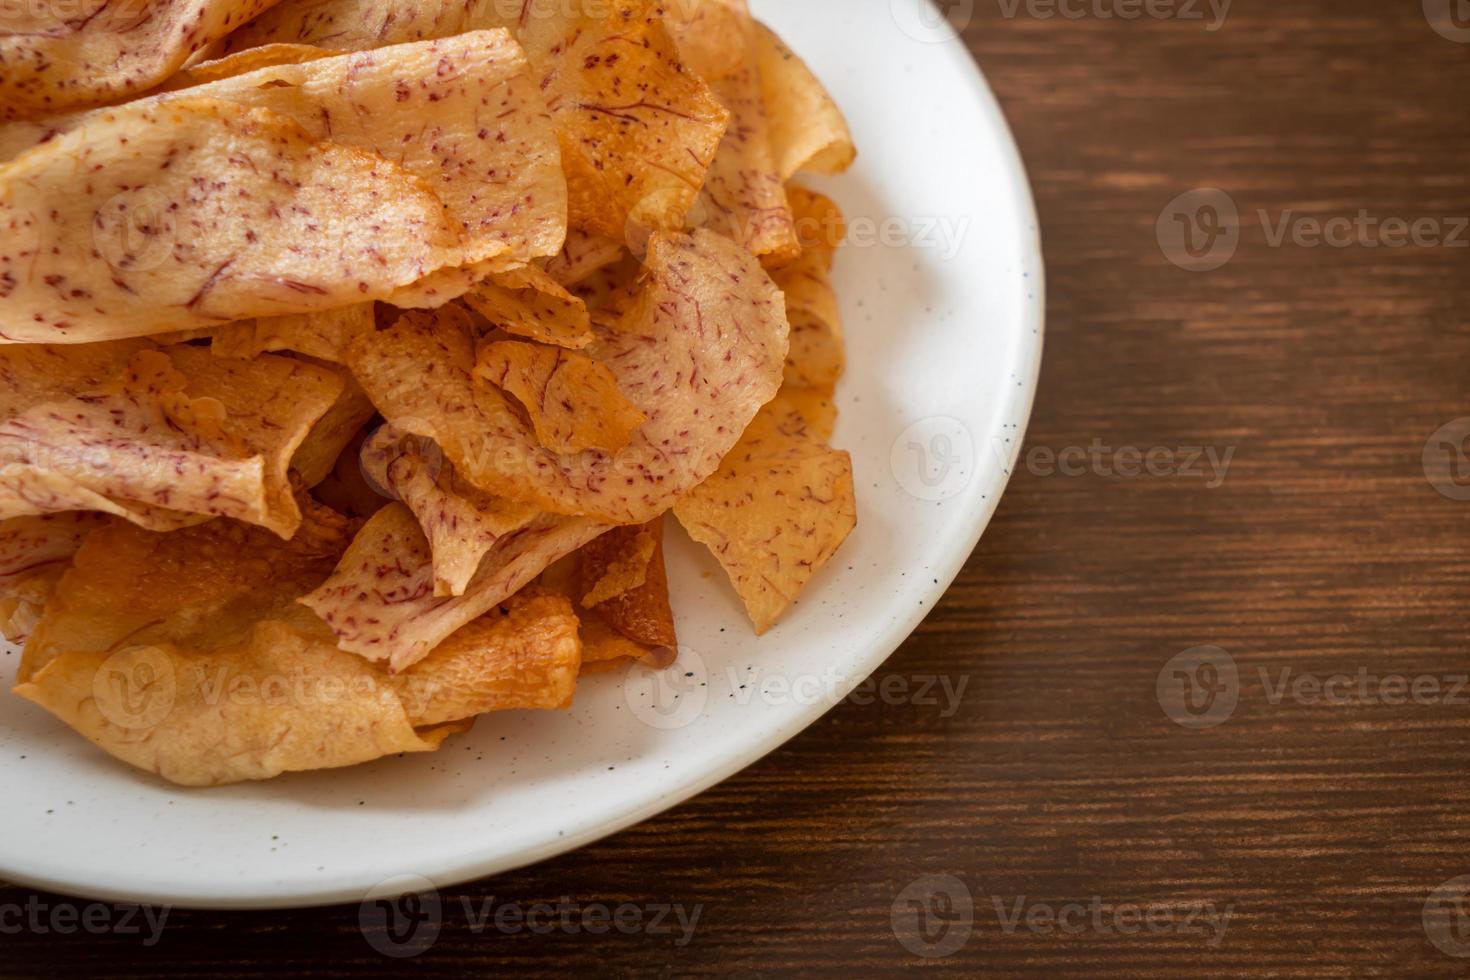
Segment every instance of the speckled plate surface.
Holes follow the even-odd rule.
[[[782,624],[757,641],[717,565],[670,523],[670,574],[683,649],[676,673],[597,676],[584,680],[571,713],[491,715],[437,753],[206,791],[180,789],[114,762],[37,708],[7,695],[0,717],[0,877],[94,898],[225,908],[356,902],[385,880],[412,874],[442,886],[541,860],[648,818],[759,759],[811,723],[880,665],[932,607],[970,554],[1003,492],[1027,422],[1043,344],[1042,265],[1033,208],[1021,162],[996,104],[959,41],[923,0],[754,0],[753,7],[817,70],[848,114],[861,151],[857,165],[840,179],[813,182],[839,200],[852,222],[852,240],[838,255],[836,278],[848,328],[850,370],[838,393],[842,415],[834,443],[853,453],[859,500],[859,528]],[[19,658],[10,650],[3,659],[8,681]]]

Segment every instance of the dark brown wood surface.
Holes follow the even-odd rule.
[[[252,915],[174,911],[155,947],[131,937],[0,932],[0,974],[277,976],[290,971],[493,975],[518,970],[656,974],[832,972],[861,976],[925,969],[994,975],[1458,976],[1470,972],[1467,942],[1453,913],[1423,923],[1431,892],[1470,869],[1470,691],[1455,688],[1470,666],[1465,607],[1470,597],[1470,502],[1441,493],[1426,475],[1423,448],[1439,427],[1470,413],[1470,232],[1457,231],[1459,246],[1368,247],[1357,230],[1347,247],[1269,241],[1281,217],[1432,219],[1445,238],[1470,214],[1470,46],[1438,35],[1417,0],[1236,0],[1218,31],[1206,20],[1100,18],[1087,0],[1080,18],[1032,16],[1039,6],[978,0],[964,32],[1012,120],[1038,195],[1050,277],[1047,350],[1028,448],[1168,448],[1181,466],[1193,446],[1234,453],[1222,484],[1196,475],[1103,475],[1128,455],[1104,454],[1076,477],[1021,467],[981,545],[947,597],[877,676],[966,684],[955,712],[938,703],[844,704],[773,756],[664,816],[572,855],[443,893],[443,928],[434,946],[408,962],[384,958],[363,939],[356,907]],[[591,906],[700,909],[690,942],[673,933],[474,931],[468,910],[494,903]],[[1155,222],[1175,196],[1199,187],[1226,190],[1241,212],[1239,251],[1215,272],[1186,272],[1165,260]],[[1155,685],[1176,653],[1204,645],[1223,648],[1237,666],[1236,708],[1221,725],[1195,730],[1170,720]],[[892,908],[913,880],[954,874],[973,898],[972,933],[959,951],[936,959]],[[1352,678],[1334,702],[1312,697],[1311,679]],[[1222,936],[1198,913],[1231,911]],[[0,907],[34,900],[27,889],[6,889]],[[1394,676],[1422,694],[1396,705]],[[1072,903],[1065,931],[1046,917]]]

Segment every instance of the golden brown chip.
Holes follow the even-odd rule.
[[[333,404],[316,422],[291,459],[290,467],[305,488],[315,487],[331,473],[343,451],[361,431],[364,425],[375,413],[373,406],[357,383],[349,377],[344,380],[343,389]]]
[[[267,43],[307,43],[357,51],[415,39],[446,37],[477,29],[506,28],[513,30],[536,70],[561,142],[572,224],[620,241],[633,229],[678,229],[698,193],[728,118],[701,80],[683,67],[656,0],[610,0],[606,3],[542,5],[491,0],[425,0],[407,8],[393,0],[289,0],[231,36],[222,49],[232,52]]]
[[[736,42],[749,27],[751,16],[746,0],[678,0],[665,6],[665,22],[675,39],[684,62],[708,83],[738,72],[747,62],[747,49],[741,44]]]
[[[577,582],[581,607],[588,608],[621,596],[646,584],[649,573],[649,566],[660,546],[662,518],[644,526],[633,525],[616,528],[590,543],[578,552],[579,560]]]
[[[562,709],[570,707],[582,658],[577,618],[567,598],[529,588],[505,602],[500,611],[492,611],[459,629],[424,659],[391,679],[415,726],[436,725],[494,711],[514,709]]]
[[[102,510],[150,528],[168,529],[195,519],[186,515],[226,516],[261,525],[289,537],[301,519],[287,476],[292,457],[343,393],[345,381],[331,370],[291,359],[267,356],[248,362],[217,360],[205,348],[183,345],[157,349],[142,340],[88,345],[0,345],[0,518],[74,510]],[[360,396],[347,409],[360,412],[366,407]],[[325,431],[319,438],[329,441],[336,435]]]
[[[396,672],[420,661],[451,634],[513,595],[554,561],[604,532],[607,526],[579,518],[540,517],[525,528],[503,537],[487,552],[461,597],[436,597],[432,556],[427,539],[410,509],[394,503],[373,516],[352,543],[329,579],[300,601],[316,613],[336,632],[340,647],[374,661],[384,661]]]
[[[116,651],[65,651],[16,688],[16,693],[45,708],[113,756],[181,785],[207,786],[270,778],[282,773],[354,765],[392,754],[435,750],[452,729],[416,731],[390,679],[360,658],[333,648],[329,636],[295,624],[268,620],[254,625],[242,640],[201,651],[170,644],[129,644]]]
[[[743,7],[703,2],[704,18],[722,26],[718,32],[722,46],[712,53],[702,32],[681,37],[681,46],[692,53],[691,62],[732,117],[712,163],[699,201],[689,220],[729,236],[753,253],[778,263],[799,254],[793,219],[772,141],[756,52],[755,24]],[[685,30],[699,29],[704,22],[696,19]]]
[[[254,316],[312,312],[394,295],[438,270],[492,260],[508,247],[501,241],[465,249],[462,229],[428,188],[401,168],[361,150],[316,141],[296,123],[277,114],[221,101],[179,99],[102,111],[85,124],[0,168],[0,228],[20,229],[21,248],[0,242],[0,331],[8,341],[78,343],[191,329]],[[77,160],[87,160],[87,177],[78,178]]]
[[[822,84],[803,61],[769,28],[756,24],[755,54],[762,81],[771,145],[775,155],[780,180],[787,181],[799,170],[828,175],[844,172],[856,158],[856,150],[844,116]]]
[[[0,522],[0,631],[11,642],[23,642],[35,625],[57,583],[88,534],[109,521],[107,516],[98,512],[74,511],[61,513],[14,518]]]
[[[66,651],[109,652],[127,644],[175,644],[193,649],[222,645],[243,639],[256,622],[273,618],[310,622],[310,617],[293,600],[323,582],[348,544],[355,525],[334,512],[305,500],[303,521],[296,535],[288,541],[260,528],[223,519],[167,533],[153,533],[122,522],[109,522],[86,537],[25,648],[19,679],[23,680]]]
[[[610,523],[643,523],[666,511],[670,504],[713,472],[760,406],[775,395],[787,349],[787,328],[781,296],[756,260],[727,239],[704,230],[688,235],[658,235],[650,240],[644,288],[617,326],[587,351],[612,372],[623,395],[648,418],[622,451],[559,454],[543,446],[501,391],[475,379],[471,329],[446,307],[435,316],[413,313],[400,317],[394,327],[349,345],[348,364],[381,413],[397,427],[434,440],[465,479],[492,493],[531,503],[553,513],[582,514]]]
[[[546,273],[533,265],[497,275],[464,294],[463,301],[493,325],[510,333],[545,343],[572,349],[585,348],[594,340],[590,315],[584,302],[567,291]]]
[[[260,353],[278,351],[293,351],[323,360],[341,363],[343,356],[342,352],[348,340],[360,333],[371,332],[374,328],[374,303],[364,303],[316,313],[261,318],[228,324],[213,331],[211,348],[217,356],[249,359]]]
[[[856,526],[856,513],[850,456],[828,448],[806,422],[810,401],[793,399],[784,392],[760,413],[713,477],[675,505],[674,512],[693,539],[707,546],[726,570],[758,633],[768,630]]]
[[[612,626],[597,608],[580,612],[580,637],[582,645],[581,673],[601,673],[623,668],[635,662],[641,662],[651,668],[660,669],[670,666],[674,661],[676,654],[675,648],[666,646],[652,647],[633,640]]]
[[[534,507],[488,494],[464,481],[431,440],[399,431],[385,424],[365,444],[361,459],[363,471],[374,483],[411,508],[427,538],[432,556],[435,594],[441,596],[462,595],[484,556],[501,538],[528,525],[539,514]]]
[[[580,607],[596,614],[613,629],[643,647],[649,661],[664,665],[672,661],[677,644],[663,551],[663,518],[645,525],[620,527],[592,541],[578,552],[574,588],[580,595]]]
[[[493,341],[479,345],[474,377],[497,386],[515,397],[530,419],[538,443],[559,454],[576,454],[593,448],[614,454],[625,447],[646,417],[619,392],[617,379],[605,365],[576,352],[518,341]]]
[[[791,341],[785,369],[785,381],[789,386],[828,387],[839,381],[845,366],[844,340],[836,295],[831,283],[832,256],[845,234],[845,222],[838,207],[824,195],[793,185],[788,190],[803,248],[799,258],[772,272],[772,277],[785,296],[787,314],[791,327]]]
[[[183,66],[190,56],[271,6],[274,0],[232,0],[228,2],[196,3],[185,0],[84,0],[79,4],[7,4],[5,29],[0,35],[0,120],[21,119],[78,106],[99,105],[124,99],[149,90]]]

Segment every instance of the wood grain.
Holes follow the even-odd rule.
[[[1257,213],[1442,219],[1470,215],[1469,49],[1432,32],[1416,0],[1238,0],[1217,32],[1191,20],[1041,19],[981,0],[964,34],[1009,113],[1034,181],[1049,262],[1049,339],[1028,447],[1209,447],[1235,455],[1219,487],[1200,477],[1017,474],[985,539],[944,601],[878,675],[966,684],[956,712],[937,704],[844,704],[773,756],[661,818],[544,865],[444,892],[444,931],[413,966],[440,974],[591,971],[649,975],[835,973],[863,976],[927,969],[996,975],[1457,976],[1470,966],[1433,946],[1421,918],[1432,889],[1470,870],[1470,705],[1307,702],[1270,696],[1281,672],[1447,678],[1467,673],[1467,503],[1443,497],[1426,479],[1420,455],[1431,432],[1470,411],[1470,248],[1271,247]],[[225,915],[175,910],[157,947],[123,936],[4,935],[0,972],[9,975],[280,974],[283,970],[389,976],[401,967],[363,941],[356,906],[312,911]],[[473,932],[465,910],[494,901],[700,906],[692,942],[669,934]],[[1243,215],[1239,252],[1218,271],[1191,274],[1169,264],[1155,241],[1155,220],[1177,194],[1206,186],[1228,191]],[[1201,644],[1224,648],[1239,666],[1239,706],[1221,726],[1191,731],[1169,720],[1156,697],[1156,678],[1173,655]],[[974,897],[974,933],[948,958],[921,959],[899,942],[890,920],[895,897],[916,877],[955,874]],[[1233,909],[1224,938],[1085,926],[1077,935],[1001,923],[1020,896],[1023,908],[1100,902],[1106,926],[1117,906]],[[30,894],[0,890],[0,907]]]

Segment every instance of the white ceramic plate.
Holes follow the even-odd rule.
[[[860,514],[858,529],[781,625],[757,640],[717,565],[671,524],[670,570],[683,650],[673,677],[605,675],[584,680],[571,713],[514,713],[487,717],[437,753],[206,791],[181,789],[113,761],[39,709],[7,695],[0,716],[0,878],[108,900],[229,908],[357,902],[383,880],[413,874],[444,886],[545,859],[655,815],[752,763],[806,727],[879,666],[933,607],[973,549],[1006,484],[1028,418],[1042,347],[1043,285],[1037,227],[1025,175],[1002,115],[967,53],[924,0],[755,0],[756,11],[806,58],[846,110],[860,148],[859,163],[840,179],[814,182],[841,202],[853,228],[835,271],[849,335],[850,370],[838,393],[842,416],[834,442],[853,455]],[[4,660],[8,682],[19,659],[13,651]]]

